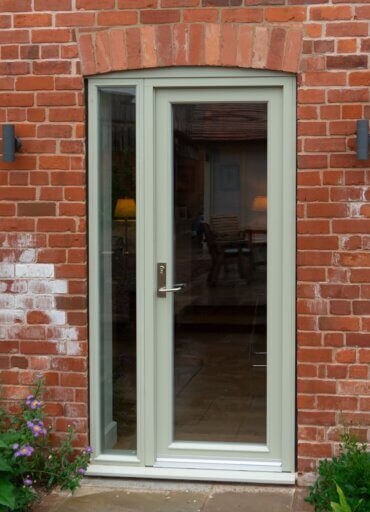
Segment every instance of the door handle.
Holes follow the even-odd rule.
[[[187,284],[183,283],[177,283],[179,284],[175,284],[174,287],[171,288],[161,287],[158,289],[158,292],[162,293],[175,292],[179,291],[185,288]]]
[[[165,298],[167,293],[172,293],[177,292],[185,288],[186,284],[182,283],[175,284],[171,287],[166,287],[166,263],[157,263],[157,297],[161,298]]]

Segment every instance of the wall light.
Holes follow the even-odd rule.
[[[15,156],[15,151],[19,150],[21,146],[21,142],[19,138],[15,137],[15,132],[14,125],[10,124],[4,124],[2,127],[2,136],[3,154],[2,158],[4,162],[14,162]]]
[[[368,160],[369,156],[369,146],[370,140],[369,129],[369,125],[368,120],[358,120],[357,123],[357,160]]]

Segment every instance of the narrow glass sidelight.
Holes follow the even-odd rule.
[[[267,110],[267,103],[200,103],[172,105],[172,123],[174,190],[173,197],[174,219],[174,241],[173,246],[174,282],[186,283],[186,287],[174,296],[173,376],[174,382],[174,396],[173,441],[229,443],[266,443],[267,405],[266,377],[267,359]]]
[[[136,143],[135,139],[136,123],[136,96],[134,87],[128,87],[111,90],[101,89],[99,95],[99,221],[100,342],[101,398],[101,440],[103,451],[122,450],[131,453],[136,452],[137,440],[137,421],[136,358]]]

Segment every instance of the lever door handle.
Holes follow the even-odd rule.
[[[158,292],[162,293],[175,292],[179,291],[185,288],[187,284],[183,283],[177,283],[179,284],[175,284],[172,288],[162,287],[158,288]]]
[[[185,288],[186,284],[182,283],[175,284],[171,287],[167,287],[166,284],[167,267],[166,263],[157,263],[157,297],[161,298],[165,298],[167,293],[171,293],[177,292]]]

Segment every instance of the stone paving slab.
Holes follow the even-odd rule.
[[[107,481],[104,488],[101,482],[97,487],[89,480],[72,497],[65,493],[55,492],[45,498],[42,503],[34,507],[34,512],[313,512],[313,508],[303,501],[307,491],[301,488],[242,485],[244,486],[201,484],[173,483],[158,482],[157,488],[155,482],[133,484],[132,488],[122,487],[122,482],[117,481],[113,484]]]

